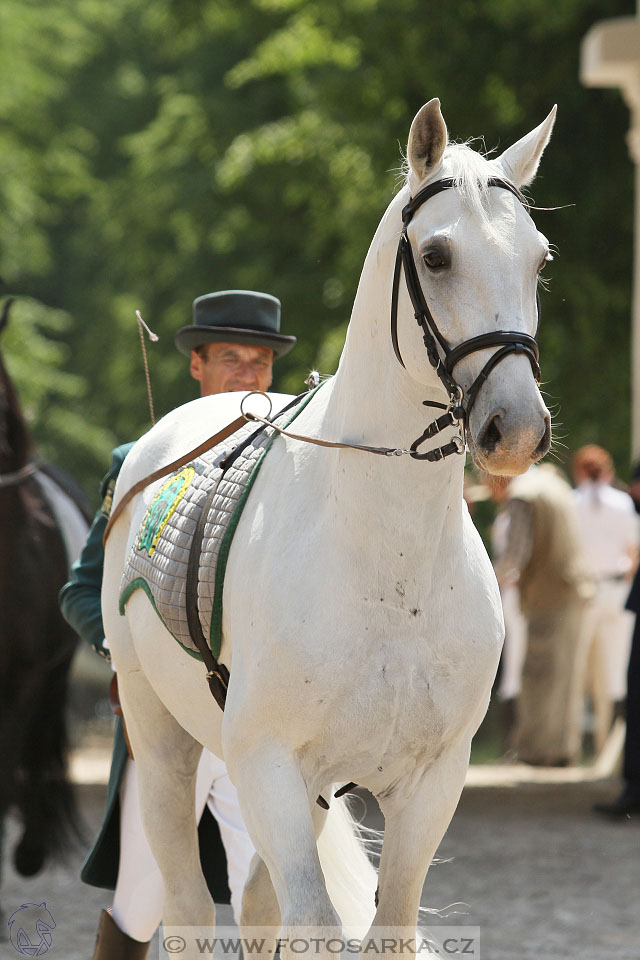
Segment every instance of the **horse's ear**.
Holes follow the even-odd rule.
[[[423,179],[439,165],[447,143],[447,129],[441,112],[439,98],[434,98],[424,105],[413,120],[409,135],[407,150],[407,158],[411,168],[419,180]]]
[[[518,188],[528,185],[535,177],[542,154],[550,139],[556,116],[557,105],[555,105],[543,123],[505,151],[496,161],[508,179],[512,181]]]
[[[0,334],[4,329],[8,322],[9,314],[11,307],[14,301],[14,297],[9,297],[4,303],[2,308],[2,312],[0,316]]]

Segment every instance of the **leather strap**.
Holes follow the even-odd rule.
[[[331,448],[353,449],[384,456],[399,456],[410,453],[408,449],[398,448],[376,447],[352,443],[329,441],[296,434],[285,430],[277,426],[266,419],[251,413],[247,412],[245,416],[247,420],[259,422],[273,429],[282,435],[288,438],[321,446]]]
[[[132,498],[149,484],[187,464],[216,445],[222,442],[242,427],[247,422],[247,418],[243,415],[220,431],[180,458],[140,480],[128,491],[118,503],[111,515],[103,537],[103,545],[104,545],[111,528],[118,517]],[[243,444],[237,446],[226,460],[222,462],[223,471],[234,461],[230,458],[236,456],[255,439],[256,434],[252,434]],[[280,416],[294,406],[306,396],[306,392],[295,396],[287,405],[277,412],[276,416]]]
[[[112,712],[115,716],[119,716],[122,721],[122,727],[124,739],[129,757],[132,761],[135,759],[131,746],[125,719],[120,700],[119,695],[117,673],[113,673],[109,689],[109,699]]]
[[[32,462],[29,462],[21,468],[11,473],[0,474],[0,488],[14,486],[35,473],[38,468],[36,464]]]
[[[535,337],[516,331],[497,331],[471,338],[453,347],[449,345],[437,326],[423,292],[407,232],[408,226],[416,211],[428,200],[439,193],[460,185],[454,178],[444,178],[428,185],[411,198],[402,211],[403,226],[399,241],[394,271],[391,301],[391,339],[395,354],[401,365],[405,366],[399,349],[397,322],[400,275],[403,270],[416,321],[423,331],[423,341],[430,361],[453,402],[459,389],[453,377],[453,369],[460,360],[473,352],[495,346],[501,347],[488,362],[462,399],[466,421],[480,389],[488,375],[498,362],[510,353],[523,353],[528,355],[536,381],[540,379],[538,347]],[[496,177],[490,179],[487,185],[508,190],[527,208],[527,202],[519,190],[509,181]],[[536,301],[539,327],[540,311],[540,301],[536,291]],[[412,447],[412,455],[415,455],[415,446],[426,438],[424,434]],[[444,356],[442,360],[438,349],[438,344]]]
[[[215,496],[224,474],[224,469],[207,495],[201,509],[191,543],[187,567],[186,592],[186,612],[189,631],[192,640],[197,647],[207,668],[207,679],[212,695],[222,710],[224,710],[229,680],[229,672],[226,666],[218,662],[214,656],[203,632],[198,609],[198,578],[205,525]]]
[[[399,243],[396,255],[392,288],[391,311],[391,336],[393,348],[397,359],[403,368],[406,368],[400,351],[398,339],[398,328],[397,321],[400,273],[402,266],[402,248]]]
[[[144,477],[125,493],[111,514],[104,533],[103,540],[104,545],[114,524],[128,503],[148,485],[180,468],[218,444],[222,442],[242,427],[246,421],[244,417],[239,417],[231,423],[186,454],[169,464]]]
[[[429,199],[442,191],[463,185],[459,181],[453,178],[444,178],[427,185],[411,198],[402,210],[402,218],[404,223],[409,222],[418,208]],[[488,179],[488,187],[500,187],[508,190],[520,201],[525,208],[529,206],[525,197],[514,184],[507,180],[497,177]]]
[[[534,338],[526,334],[515,331],[495,331],[468,339],[454,348],[450,350],[446,358],[445,364],[449,372],[452,372],[457,363],[469,354],[489,347],[510,344],[521,347],[521,352],[528,352],[537,362],[539,355],[538,344]]]

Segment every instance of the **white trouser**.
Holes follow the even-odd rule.
[[[527,648],[527,622],[521,610],[519,590],[516,585],[508,585],[501,588],[501,596],[505,625],[505,638],[502,656],[502,666],[501,677],[498,694],[501,699],[507,700],[519,697],[522,687],[522,671]]]
[[[628,582],[605,581],[598,584],[595,595],[588,607],[585,617],[585,650],[584,693],[590,697],[593,713],[595,750],[598,754],[602,750],[610,732],[614,703],[626,697],[627,671],[634,625],[634,614],[624,609],[624,603],[629,590]]]
[[[629,591],[629,583],[625,581],[605,581],[598,584],[596,592],[587,613],[587,629],[591,644],[595,644],[597,651],[597,663],[601,671],[605,695],[613,701],[623,700],[626,695],[627,673],[634,622],[634,614],[623,607]]]
[[[128,759],[120,788],[120,855],[118,875],[113,904],[112,915],[119,928],[133,939],[145,942],[151,940],[162,918],[164,894],[161,874],[149,847],[142,824],[138,795],[136,764]],[[204,749],[198,767],[196,786],[196,815],[199,822],[206,804],[217,821],[226,853],[229,885],[234,916],[239,922],[242,894],[254,851],[239,809],[236,790],[227,773],[225,762]]]

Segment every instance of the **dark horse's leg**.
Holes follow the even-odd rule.
[[[69,671],[77,639],[60,614],[56,595],[67,577],[67,563],[61,536],[38,490],[27,481],[17,494],[14,510],[2,524],[9,562],[4,565],[3,595],[0,614],[2,639],[0,654],[2,660],[0,702],[0,816],[12,805],[16,806],[23,823],[23,834],[14,853],[16,869],[25,876],[37,873],[50,855],[63,852],[79,828],[79,819],[72,789],[67,776],[67,738],[65,714]]]
[[[22,814],[24,828],[22,836],[14,852],[14,862],[17,871],[27,877],[39,872],[47,858],[63,851],[75,832],[79,821],[74,793],[67,776],[67,736],[65,712],[67,697],[69,671],[75,645],[69,643],[69,631],[65,631],[66,636],[59,638],[67,644],[61,648],[57,663],[36,677],[36,695],[25,731],[20,767],[21,776],[18,785],[18,805]]]

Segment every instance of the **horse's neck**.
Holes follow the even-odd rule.
[[[392,282],[401,224],[400,211],[410,194],[404,190],[390,204],[379,225],[365,260],[348,329],[346,342],[335,381],[333,396],[336,415],[341,417],[344,425],[373,435],[394,430],[394,439],[387,445],[405,446],[400,437],[410,435],[412,440],[422,432],[430,416],[429,409],[422,406],[425,400],[446,402],[447,396],[437,376],[430,366],[425,348],[424,355],[425,383],[418,383],[403,369],[394,352],[391,335],[391,302]],[[403,273],[400,274],[399,309],[411,310]]]
[[[446,402],[446,396],[435,374],[426,386],[413,380],[401,366],[394,354],[390,335],[390,297],[399,226],[399,209],[403,198],[396,198],[382,220],[365,261],[355,301],[344,351],[327,400],[322,427],[324,435],[376,446],[407,448],[424,430],[427,424],[441,412],[422,405],[425,398]],[[462,536],[462,504],[463,458],[455,456],[436,463],[418,462],[407,456],[386,458],[365,453],[344,451],[334,469],[331,482],[350,513],[374,520],[386,542],[415,540],[416,550],[428,546],[437,551],[443,538],[457,542]],[[427,443],[427,447],[440,445],[450,439],[449,432]],[[425,350],[425,367],[430,371]]]

